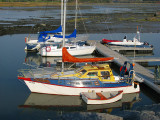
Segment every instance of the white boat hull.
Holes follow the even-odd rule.
[[[100,95],[102,95],[103,98],[102,98],[98,95],[96,95],[98,94],[94,92],[88,93],[90,92],[84,93],[82,93],[82,99],[88,104],[104,104],[113,103],[121,99],[122,99],[123,91],[119,91],[119,92],[114,91],[112,92],[101,92]],[[115,96],[114,93],[114,92],[116,92]]]
[[[81,94],[79,93],[86,92],[94,91],[97,92],[103,92],[101,91],[105,92],[118,91],[123,91],[124,94],[129,93],[135,93],[140,91],[140,88],[138,84],[136,88],[134,87],[134,83],[130,86],[117,87],[101,88],[93,88],[87,87],[89,88],[85,87],[87,88],[81,87],[70,87],[57,85],[53,85],[36,82],[28,81],[25,80],[25,82],[32,93],[33,92],[38,93],[49,94],[66,95],[75,95],[79,96]]]
[[[81,47],[73,49],[68,49],[68,51],[72,56],[85,55],[92,54],[96,47],[94,46],[85,46],[83,47],[82,45]],[[52,49],[49,51],[48,51],[44,48],[43,47],[40,51],[41,56],[62,56],[62,48],[58,49]]]
[[[107,44],[112,45],[125,46],[132,46],[143,45],[145,43],[139,42],[110,42]]]

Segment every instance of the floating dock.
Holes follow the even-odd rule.
[[[120,67],[121,66],[122,66],[125,61],[133,61],[131,60],[117,52],[108,47],[103,45],[99,42],[98,42],[95,40],[88,40],[88,42],[87,40],[88,44],[93,44],[91,45],[95,44],[96,41],[96,48],[97,52],[98,52],[104,56],[107,57],[113,57],[116,58],[112,61]],[[159,94],[160,94],[160,87],[157,86],[159,85],[154,84],[154,73],[151,71],[145,68],[137,63],[135,63],[134,69],[136,73],[136,76],[138,76],[134,78],[138,81],[142,81],[141,80],[142,77],[144,81],[144,85],[145,84],[155,91]]]
[[[113,50],[117,51],[122,54],[129,54],[127,53],[135,52],[135,54],[153,54],[153,47],[129,47],[117,46],[113,46],[105,45],[108,47],[112,49]]]
[[[160,61],[160,58],[158,57],[151,57],[153,58],[145,57],[140,57],[136,58],[132,58],[132,60],[134,60],[136,62],[153,62]]]
[[[113,50],[115,50],[119,52],[120,51],[141,51],[152,52],[153,50],[153,48],[151,47],[130,47],[116,46],[106,46],[109,47]]]

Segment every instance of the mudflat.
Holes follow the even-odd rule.
[[[160,4],[153,4],[80,4],[76,21],[77,32],[81,34],[90,33],[135,33],[138,25],[142,33],[160,33]],[[9,6],[7,7],[0,7],[1,10],[0,15],[1,15],[0,22],[0,35],[10,34],[33,33],[33,34],[40,31],[51,30],[57,29],[60,24],[61,19],[60,16],[60,3],[50,4],[45,6],[41,4],[34,4],[30,7],[30,3],[26,3],[25,2],[26,6],[21,5],[21,7],[14,7],[19,5],[17,4],[13,7]],[[67,12],[66,33],[72,33],[74,29],[75,25],[75,5],[71,2],[67,7]]]

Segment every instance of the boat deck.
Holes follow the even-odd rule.
[[[116,58],[112,61],[119,66],[122,66],[125,61],[133,61],[131,60],[117,52],[106,46],[102,45],[99,41],[97,43],[96,40],[88,40],[88,42],[87,40],[88,44],[94,44],[96,41],[96,48],[97,52],[98,52],[104,56],[107,57],[113,57]],[[144,79],[144,83],[152,89],[156,91],[159,95],[160,93],[160,87],[157,87],[159,86],[153,83],[154,81],[154,73],[151,71],[145,68],[137,63],[135,63],[134,69],[136,73],[137,76],[138,74],[138,76],[143,78]],[[138,80],[137,77],[136,79]]]

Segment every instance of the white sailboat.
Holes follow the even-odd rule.
[[[62,56],[62,48],[65,47],[66,47],[68,51],[72,56],[85,55],[92,54],[93,52],[96,48],[96,46],[95,45],[91,46],[85,45],[86,44],[80,45],[76,43],[65,43],[65,37],[66,39],[65,32],[66,16],[66,6],[64,6],[64,20],[63,33],[64,31],[63,37],[64,41],[63,39],[63,45],[55,46],[56,45],[51,45],[43,47],[39,50],[39,54],[42,56]],[[76,30],[76,25],[75,26],[75,32]],[[77,0],[76,3],[77,5]],[[76,24],[76,22],[74,23]]]
[[[32,36],[25,37],[25,45],[26,43],[25,51],[37,51],[42,47],[47,44],[48,45],[55,43],[58,43],[63,41],[63,38],[59,37],[56,36],[60,34],[62,35],[63,17],[63,0],[61,0],[61,24],[56,30],[48,31],[43,31],[39,32],[38,37],[30,37]],[[65,38],[65,41],[68,41],[68,38]],[[71,33],[70,37],[74,37]]]

